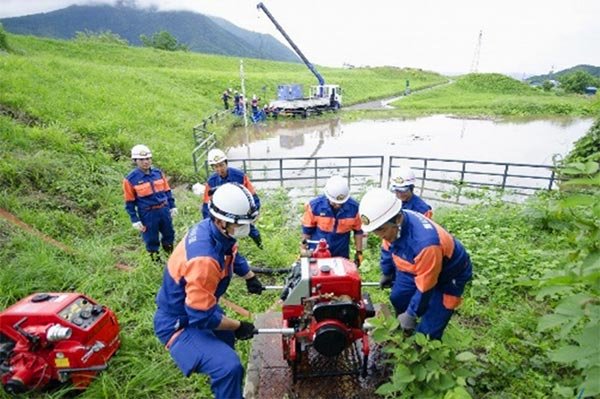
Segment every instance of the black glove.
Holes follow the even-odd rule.
[[[386,288],[391,288],[395,278],[395,275],[393,274],[388,275],[384,274],[383,274],[380,279],[379,285],[381,289]]]
[[[359,268],[363,260],[363,255],[362,250],[358,250],[355,252],[354,261],[355,265]]]
[[[235,330],[234,331],[235,338],[239,340],[247,340],[252,338],[257,332],[257,330],[253,323],[244,321],[240,321],[240,326]]]
[[[253,276],[252,278],[246,280],[247,289],[249,293],[254,294],[261,294],[264,288],[257,276]]]

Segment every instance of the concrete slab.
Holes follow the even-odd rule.
[[[247,367],[244,394],[246,399],[327,399],[332,398],[355,399],[378,398],[374,393],[377,387],[387,380],[389,373],[384,366],[381,349],[377,346],[371,343],[371,353],[368,364],[368,375],[363,379],[359,374],[361,357],[357,352],[360,348],[351,348],[334,360],[319,355],[312,347],[304,357],[298,368],[299,380],[294,384],[291,368],[283,358],[281,336],[277,334],[264,334],[253,337],[252,348]],[[282,317],[280,312],[273,311],[257,315],[255,325],[259,328],[281,328]],[[312,374],[319,374],[329,372],[352,371],[356,368],[357,373],[353,375],[323,376],[308,376]]]

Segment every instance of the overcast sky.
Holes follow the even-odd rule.
[[[346,0],[264,0],[265,4],[310,61],[317,65],[340,66],[345,63],[361,66],[389,65],[420,68],[446,73],[469,72],[473,63],[480,31],[482,32],[478,71],[514,74],[547,74],[553,66],[556,71],[580,64],[600,65],[600,0]],[[265,15],[256,9],[257,0],[136,0],[139,6],[155,5],[160,10],[189,10],[224,18],[245,29],[267,33],[287,44]],[[106,3],[115,4],[117,0],[101,0],[93,2],[86,0],[0,0],[0,18],[52,11],[74,4]]]

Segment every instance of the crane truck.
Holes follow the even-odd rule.
[[[314,113],[319,114],[324,111],[333,110],[338,110],[342,104],[342,94],[340,85],[326,84],[324,79],[314,66],[305,56],[262,2],[257,4],[257,8],[263,11],[287,41],[299,57],[318,80],[318,85],[310,87],[309,97],[304,97],[302,86],[298,84],[283,84],[278,86],[278,99],[270,102],[269,106],[272,112],[281,115],[298,115],[306,117]]]

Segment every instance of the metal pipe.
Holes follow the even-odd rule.
[[[362,282],[361,285],[363,287],[379,287],[379,282]]]
[[[260,328],[256,330],[258,335],[259,334],[274,334],[291,335],[295,334],[295,330],[292,328]]]

